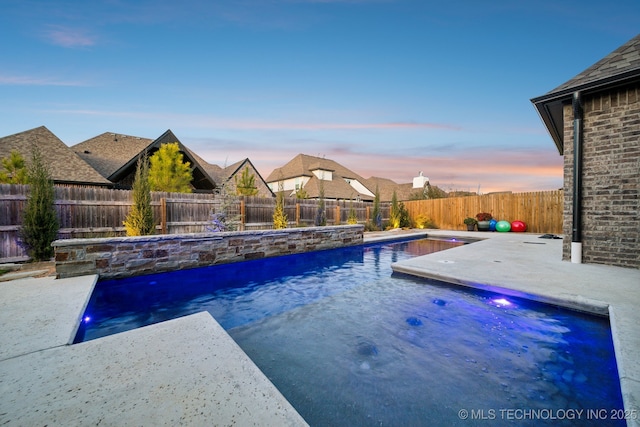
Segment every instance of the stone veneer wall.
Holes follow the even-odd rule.
[[[54,241],[56,271],[59,278],[96,274],[103,278],[117,278],[249,260],[254,259],[355,245],[363,243],[363,225],[358,225],[335,226],[299,228],[276,230],[208,233],[84,239],[68,239]]]
[[[634,86],[583,97],[584,125],[583,134],[582,220],[583,262],[605,264],[640,269],[640,84]],[[563,260],[570,260],[572,231],[573,142],[573,113],[571,105],[564,108],[564,231]]]

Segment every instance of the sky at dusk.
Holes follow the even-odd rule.
[[[105,132],[111,132],[155,139],[170,128],[183,143],[210,163],[225,166],[248,157],[264,177],[300,153],[333,159],[366,178],[377,175],[405,184],[421,171],[442,189],[488,192],[548,190],[562,188],[562,159],[530,101],[564,83],[639,33],[640,29],[640,0],[492,1],[435,2],[427,0],[97,0],[91,1],[1,0],[0,9],[0,137],[44,125],[70,146]]]

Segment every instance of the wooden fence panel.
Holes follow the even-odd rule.
[[[474,217],[479,212],[490,212],[495,219],[508,221],[521,220],[527,224],[527,231],[535,233],[562,233],[562,227],[563,195],[561,190],[553,191],[525,193],[502,193],[486,195],[413,201],[404,202],[410,216],[414,220],[420,215],[430,218],[441,229],[466,230],[463,220],[467,217]]]
[[[413,220],[419,215],[424,215],[432,219],[440,229],[466,230],[462,222],[464,218],[483,211],[492,213],[495,218],[511,220],[520,219],[527,223],[529,231],[537,233],[562,233],[562,191],[517,194],[502,194],[403,202]],[[93,187],[55,186],[55,206],[60,224],[59,238],[106,237],[125,236],[124,222],[132,205],[132,191],[107,189]],[[152,205],[158,233],[161,232],[161,199],[166,199],[166,229],[169,234],[203,232],[211,219],[211,211],[221,209],[222,200],[210,194],[188,194],[152,192]],[[29,191],[29,186],[0,184],[0,263],[26,259],[26,254],[18,242],[18,234]],[[255,196],[249,197],[245,196],[226,206],[228,216],[240,219],[242,199],[244,206],[244,230],[272,229],[275,199]],[[372,203],[325,200],[327,224],[346,224],[350,208],[354,209],[360,224],[366,223],[372,214]],[[290,226],[314,226],[316,219],[318,202],[314,200],[302,200],[287,198],[285,202],[285,211]],[[390,203],[381,203],[380,208],[383,220],[389,219]]]

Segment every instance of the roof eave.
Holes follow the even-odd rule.
[[[580,92],[584,95],[599,92],[634,83],[640,80],[640,69],[635,69],[614,76],[549,93],[542,96],[530,99],[538,113],[554,142],[560,154],[563,155],[564,139],[563,105],[570,102],[575,92]]]

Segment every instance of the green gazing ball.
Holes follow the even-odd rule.
[[[498,221],[496,225],[496,231],[501,232],[509,232],[511,228],[511,224],[507,221],[501,220],[502,221]]]

